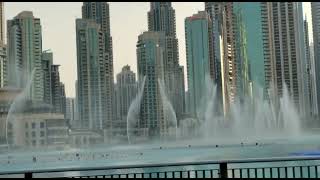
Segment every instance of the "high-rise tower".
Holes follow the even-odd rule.
[[[102,130],[112,123],[111,121],[107,116],[109,112],[107,106],[107,101],[111,97],[107,95],[106,86],[107,86],[106,79],[105,67],[108,56],[105,52],[104,47],[105,43],[104,34],[101,30],[100,25],[91,19],[77,19],[76,22],[77,55],[78,76],[77,87],[77,101],[79,120],[80,120],[78,124],[81,128],[98,130]]]
[[[165,34],[162,32],[145,32],[138,37],[137,50],[137,65],[139,80],[139,84],[143,84],[144,79],[145,77],[145,81],[142,99],[140,107],[139,119],[138,128],[141,130],[147,130],[149,137],[159,137],[164,129],[165,121],[164,116],[163,103],[161,98],[160,85],[159,81],[164,80],[164,66],[165,44]]]
[[[209,41],[212,35],[212,23],[210,18],[205,11],[201,11],[196,14],[185,19],[185,27],[187,63],[188,88],[189,96],[188,98],[190,106],[190,112],[194,117],[201,118],[201,113],[205,107],[206,98],[206,90],[209,85],[207,80],[211,80],[210,73],[210,62],[213,61],[213,44]]]
[[[84,2],[82,8],[82,19],[90,19],[97,23],[100,26],[104,41],[104,45],[99,47],[104,49],[105,57],[104,67],[105,69],[104,71],[106,84],[105,86],[106,92],[105,96],[102,98],[106,99],[106,108],[103,110],[106,111],[106,119],[103,126],[104,128],[108,129],[112,128],[112,122],[115,117],[116,113],[116,107],[113,106],[114,98],[114,84],[113,55],[112,38],[110,28],[110,17],[109,4],[105,2]]]
[[[43,78],[41,58],[42,48],[42,33],[41,28],[40,19],[34,17],[32,12],[28,11],[23,11],[11,20],[8,20],[7,24],[8,52],[8,74],[9,86],[20,88],[25,88],[28,82],[32,79],[31,91],[28,96],[29,99],[40,102],[44,99],[44,93]],[[32,75],[33,71],[35,72],[33,78]]]
[[[164,80],[167,94],[172,105],[176,113],[177,119],[181,119],[182,116],[185,111],[185,103],[184,74],[183,67],[179,65],[178,41],[176,37],[176,28],[175,11],[172,7],[172,2],[150,2],[150,10],[148,13],[148,31],[163,31],[165,34],[165,39],[166,41],[165,46],[164,69]]]

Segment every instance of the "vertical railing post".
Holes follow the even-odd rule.
[[[32,176],[32,172],[27,172],[24,174],[24,178],[27,179],[32,178],[33,174]]]
[[[228,178],[228,174],[227,163],[226,162],[222,162],[219,164],[220,172],[220,178]]]

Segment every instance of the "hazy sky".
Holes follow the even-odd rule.
[[[33,11],[34,16],[41,19],[42,31],[42,36],[43,50],[50,49],[53,51],[54,64],[60,64],[60,75],[61,81],[65,83],[67,97],[75,97],[75,81],[77,78],[76,49],[75,18],[81,18],[81,2],[5,2],[5,19],[11,19],[20,12],[26,10]],[[114,66],[114,71],[115,75],[120,72],[124,65],[129,64],[134,72],[136,72],[136,44],[138,35],[147,30],[147,13],[150,7],[148,2],[110,2],[110,12],[111,34],[113,38]],[[185,17],[190,16],[200,10],[204,10],[204,2],[173,2],[173,7],[176,11],[176,19],[177,37],[179,41],[179,50],[180,64],[185,66],[185,77],[187,76],[186,71],[185,39],[184,24]],[[310,3],[304,2],[304,10],[308,17],[309,23],[309,31],[311,31],[311,20]]]

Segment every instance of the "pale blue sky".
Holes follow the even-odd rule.
[[[60,74],[62,82],[64,82],[66,87],[66,95],[69,97],[75,97],[75,81],[77,77],[76,50],[75,21],[76,18],[81,18],[81,2],[5,2],[5,19],[11,19],[20,12],[26,10],[34,12],[34,16],[41,19],[42,28],[43,50],[50,49],[53,51],[54,63],[60,64]],[[149,2],[110,2],[111,35],[113,36],[114,66],[115,75],[120,72],[122,67],[127,64],[131,65],[132,70],[136,72],[136,44],[138,35],[147,29],[147,13],[149,10]],[[173,6],[176,11],[176,17],[177,35],[179,42],[179,48],[180,64],[186,67],[184,20],[186,16],[190,16],[200,10],[204,10],[204,2],[173,2]],[[310,19],[310,3],[304,3],[304,9]]]

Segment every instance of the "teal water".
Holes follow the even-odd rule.
[[[310,154],[314,156],[320,155],[320,135],[310,135],[312,134],[291,138],[272,138],[260,140],[250,139],[252,140],[223,140],[217,141],[208,139],[205,141],[196,140],[165,143],[157,142],[150,144],[128,145],[122,145],[114,146],[102,145],[94,147],[78,149],[72,149],[61,151],[57,151],[45,149],[39,150],[22,150],[4,153],[0,154],[0,172],[10,171],[14,170],[18,171],[22,170],[39,169],[71,168],[82,167],[96,167],[105,166],[156,163],[188,162],[214,160],[239,159],[258,158],[263,158],[301,156],[307,156]],[[239,165],[235,164],[229,165],[228,168],[247,167],[268,167],[288,165],[305,165],[320,164],[320,162],[314,161],[303,161],[301,162],[260,163],[254,164],[243,164]],[[184,167],[182,169],[204,169],[202,168],[214,169],[219,168],[215,165],[210,166]],[[154,169],[146,170],[133,170],[143,172],[155,171]],[[33,162],[33,157],[37,158],[37,162]],[[311,170],[311,173],[315,174],[315,170]],[[79,158],[75,155],[79,153]],[[74,175],[80,174],[76,172]]]

